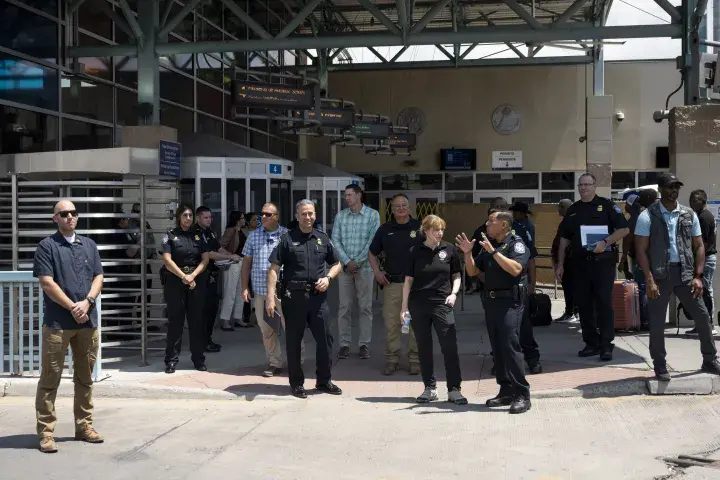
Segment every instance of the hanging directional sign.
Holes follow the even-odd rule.
[[[388,142],[390,147],[399,148],[415,148],[417,143],[416,134],[412,133],[394,133],[389,136]]]
[[[310,86],[302,87],[295,87],[286,85],[251,82],[235,81],[233,84],[233,103],[236,105],[244,105],[262,107],[283,107],[303,109],[310,109],[314,108],[314,87]]]
[[[351,109],[321,109],[320,126],[335,127],[339,128],[344,127],[350,127],[354,125],[355,121],[355,111]],[[306,113],[308,119],[315,120],[317,116],[314,110],[305,111],[297,110],[294,113],[295,118],[302,119]]]
[[[357,138],[374,139],[387,139],[390,135],[390,124],[362,123],[357,123],[354,127],[354,134]]]

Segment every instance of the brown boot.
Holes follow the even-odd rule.
[[[89,443],[103,443],[104,439],[102,435],[95,431],[93,427],[89,426],[83,431],[78,431],[75,435],[75,439]]]
[[[383,371],[383,375],[389,376],[394,374],[398,369],[398,364],[396,363],[392,363],[388,362],[388,364],[387,362]]]
[[[412,375],[416,375],[420,374],[420,365],[417,363],[410,363],[409,366],[409,374]]]
[[[56,453],[58,450],[57,446],[52,436],[45,436],[40,441],[39,450],[43,453]]]

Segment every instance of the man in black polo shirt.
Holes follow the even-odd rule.
[[[404,280],[403,270],[409,259],[411,246],[422,244],[424,238],[419,220],[409,217],[409,199],[403,194],[396,194],[391,201],[393,219],[380,226],[375,235],[369,249],[369,262],[373,270],[376,281],[383,287],[383,316],[387,333],[386,364],[383,375],[392,375],[398,369],[402,347],[400,313]],[[409,334],[409,373],[417,376],[420,372],[417,344],[412,327]],[[384,269],[381,268],[377,257],[383,252],[385,253]]]
[[[58,226],[58,232],[40,242],[35,252],[33,275],[38,278],[44,294],[44,317],[42,337],[42,367],[36,397],[37,431],[40,438],[40,450],[45,453],[53,453],[58,450],[53,437],[56,423],[55,400],[64,366],[65,357],[68,346],[72,348],[75,392],[74,397],[75,427],[75,439],[91,443],[102,443],[104,438],[93,429],[92,374],[97,356],[99,340],[97,312],[94,307],[102,288],[103,274],[100,256],[95,241],[75,233],[78,217],[77,210],[71,201],[61,200],[54,208],[53,220]]]
[[[701,190],[695,190],[690,193],[689,205],[696,212],[700,224],[701,232],[706,254],[703,272],[703,280],[705,287],[703,294],[704,302],[708,310],[712,332],[714,336],[717,331],[713,328],[713,319],[715,315],[714,302],[713,282],[716,266],[716,220],[712,213],[707,207],[707,195],[705,191]],[[696,327],[685,333],[692,334],[697,333]]]

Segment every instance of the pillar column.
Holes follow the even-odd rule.
[[[159,62],[155,51],[155,47],[159,22],[159,1],[137,1],[138,22],[143,33],[143,40],[142,45],[138,47],[138,107],[139,125],[160,125],[159,78]],[[142,104],[152,105],[152,112],[143,110]]]
[[[596,191],[597,195],[607,198],[611,198],[612,156],[612,131],[614,112],[614,100],[612,95],[604,95],[604,65],[603,50],[600,46],[595,49],[595,56],[593,74],[593,95],[586,98],[586,155],[587,171],[595,176],[597,187]]]

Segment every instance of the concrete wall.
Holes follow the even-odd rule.
[[[556,66],[448,69],[330,73],[329,84],[331,97],[351,99],[363,111],[387,115],[395,122],[400,111],[407,107],[418,107],[426,114],[427,126],[419,141],[418,148],[411,157],[368,156],[356,148],[337,149],[337,168],[352,172],[404,172],[403,160],[411,159],[418,162],[410,171],[436,171],[439,167],[439,149],[453,147],[478,149],[478,170],[490,170],[492,150],[522,150],[525,171],[550,171],[585,170],[586,145],[577,140],[585,134],[585,97],[591,93],[592,66]],[[613,170],[645,170],[655,168],[655,146],[668,146],[668,125],[653,123],[652,111],[664,108],[666,96],[679,85],[680,78],[673,61],[607,63],[605,93],[614,97],[615,109],[624,111],[625,119],[622,123],[613,121]],[[504,103],[511,103],[523,113],[523,126],[516,134],[500,135],[494,131],[490,120],[493,109]],[[329,164],[328,140],[312,138],[308,146],[308,159]],[[682,100],[681,91],[671,99],[671,107]]]

